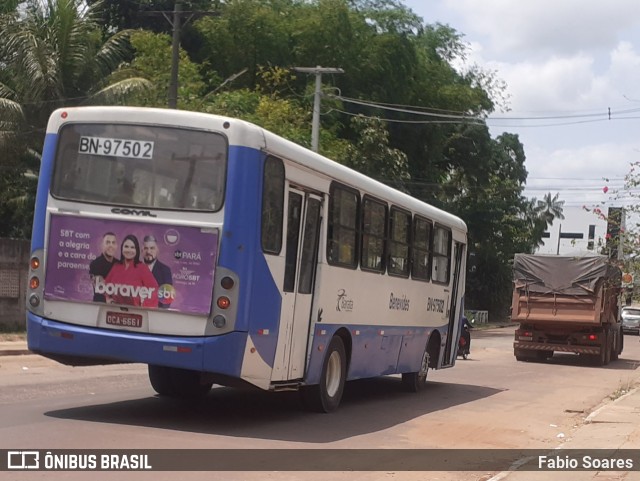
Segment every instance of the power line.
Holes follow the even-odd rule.
[[[638,108],[613,111],[609,108],[605,111],[583,114],[533,116],[529,117],[490,116],[486,117],[461,113],[441,113],[446,111],[419,106],[411,106],[361,100],[334,94],[325,94],[326,96],[348,104],[354,104],[386,111],[395,112],[418,116],[423,116],[449,119],[458,122],[447,122],[451,123],[484,123],[499,127],[522,127],[531,128],[550,127],[618,120],[635,120],[640,119],[638,116],[628,116],[631,114],[640,112]],[[566,119],[584,119],[567,122],[558,122],[539,124],[530,124],[508,125],[496,123],[502,121],[526,121],[533,122]],[[387,122],[411,124],[442,123],[440,122],[415,121],[403,119],[395,119],[383,118]],[[362,115],[334,108],[337,111],[347,115]]]

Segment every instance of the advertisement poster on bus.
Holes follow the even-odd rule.
[[[164,309],[192,314],[209,314],[218,241],[218,230],[130,221],[110,220],[70,216],[51,215],[44,295],[44,299],[81,302],[92,302],[157,309]]]

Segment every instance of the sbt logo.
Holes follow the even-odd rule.
[[[170,304],[174,301],[176,297],[176,293],[175,289],[172,285],[168,284],[164,284],[158,287],[158,301],[163,304]]]
[[[39,451],[7,451],[7,468],[10,470],[20,470],[39,469],[39,459],[40,455]]]
[[[200,261],[202,260],[200,252],[193,252],[176,250],[174,253],[174,258],[180,260],[180,259],[185,260],[195,260]]]

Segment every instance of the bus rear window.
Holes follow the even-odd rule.
[[[219,134],[204,131],[145,125],[111,124],[68,124],[61,129],[51,190],[53,197],[82,202],[115,204],[140,207],[191,210],[218,211],[223,203],[228,148],[226,138]]]

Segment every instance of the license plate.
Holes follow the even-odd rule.
[[[106,323],[110,325],[139,328],[142,327],[142,315],[137,314],[133,314],[122,312],[107,312],[106,317]]]

